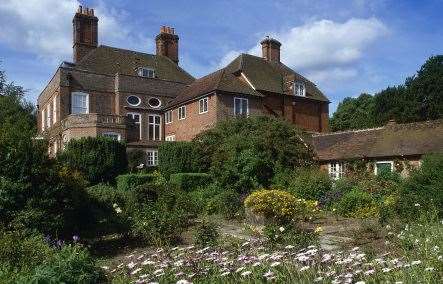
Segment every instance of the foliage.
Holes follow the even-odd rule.
[[[219,237],[219,233],[217,227],[217,225],[213,222],[205,220],[204,220],[195,227],[193,237],[195,245],[196,244],[204,246],[209,245],[216,245]]]
[[[406,180],[404,186],[399,194],[398,207],[398,212],[406,218],[415,218],[420,215],[418,211],[430,211],[437,207],[439,216],[443,216],[443,154],[430,154],[424,156],[420,168],[412,173],[409,179]],[[416,207],[415,204],[419,204]]]
[[[114,182],[115,177],[126,171],[127,165],[126,148],[124,144],[107,137],[85,137],[83,138],[71,140],[67,145],[64,151],[58,157],[59,161],[71,168],[82,172],[90,183],[94,184],[102,182]]]
[[[202,171],[200,166],[202,161],[202,157],[196,148],[193,142],[181,141],[175,142],[166,142],[161,144],[158,149],[159,153],[159,169],[162,174],[168,179],[171,174],[182,173],[196,173]]]
[[[128,174],[120,175],[116,177],[117,189],[123,191],[127,191],[136,188],[136,187],[144,184],[153,182],[155,180],[156,176],[152,174],[146,174],[138,173],[136,174]]]
[[[8,232],[0,232],[0,283],[94,283],[103,278],[100,269],[96,266],[94,261],[85,248],[77,244],[58,247],[53,247],[40,235],[28,235],[20,231],[12,231]]]
[[[336,111],[330,120],[330,126],[332,131],[337,131],[349,129],[355,129],[370,128],[375,126],[374,111],[374,97],[368,94],[362,94],[356,98],[347,97],[341,102],[339,104]]]
[[[396,122],[408,122],[438,119],[443,117],[443,102],[441,98],[443,95],[443,55],[438,55],[429,58],[421,67],[415,76],[406,79],[404,84],[399,86],[389,87],[373,96],[363,94],[357,98],[345,98],[338,106],[337,110],[333,115],[330,121],[331,129],[335,131],[350,129],[358,129],[384,125],[393,118]]]
[[[199,187],[203,187],[209,185],[211,182],[211,177],[209,174],[201,173],[178,173],[176,174],[172,174],[170,177],[170,184],[175,186],[179,189],[181,190],[188,191],[186,192],[192,191]]]
[[[332,189],[332,183],[327,173],[318,169],[314,168],[308,168],[306,169],[301,169],[291,176],[287,190],[288,191],[296,196],[306,199],[313,200],[318,200],[328,192]]]
[[[303,199],[298,199],[290,193],[279,190],[268,190],[264,189],[262,190],[258,190],[249,195],[244,202],[245,207],[250,210],[255,214],[263,215],[267,219],[278,222],[287,222],[293,220],[300,220],[305,218],[309,215],[315,213],[317,202],[307,201]]]
[[[303,133],[286,121],[265,116],[255,116],[246,118],[234,118],[220,122],[213,128],[198,135],[194,140],[198,152],[205,158],[203,162],[219,186],[233,189],[240,193],[248,193],[255,188],[266,187],[270,185],[271,181],[277,170],[282,168],[293,169],[313,164],[313,150],[303,142]]]
[[[367,192],[356,187],[352,190],[344,194],[340,200],[335,206],[338,213],[344,216],[351,217],[362,218],[369,217],[373,217],[377,215],[378,211],[377,205],[370,193]]]
[[[135,171],[140,165],[145,164],[146,160],[146,154],[143,150],[137,149],[129,151],[128,151],[127,155],[128,167],[131,172]]]
[[[313,244],[317,243],[317,236],[312,232],[304,231],[298,228],[292,224],[287,224],[283,226],[276,224],[267,224],[264,229],[263,233],[266,238],[268,244],[272,246],[283,245],[289,245],[299,248],[306,247]]]

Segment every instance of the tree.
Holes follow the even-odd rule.
[[[336,111],[331,118],[330,123],[331,130],[335,131],[339,131],[348,129],[367,128],[373,127],[375,125],[374,114],[374,97],[368,94],[362,94],[356,98],[346,98],[341,102],[340,102]]]
[[[208,169],[216,182],[223,188],[231,188],[240,193],[246,193],[255,188],[269,186],[274,175],[282,169],[295,169],[312,164],[314,153],[308,144],[304,142],[305,135],[298,129],[284,120],[263,116],[230,119],[217,124],[215,127],[200,134],[193,140],[199,153],[206,159]]]
[[[364,94],[357,98],[346,98],[339,104],[337,109],[330,121],[332,131],[351,129],[358,129],[384,125],[391,119],[401,123],[418,121],[431,120],[443,118],[443,54],[438,56],[430,57],[420,69],[415,76],[407,78],[404,84],[399,86],[389,87],[372,96]]]

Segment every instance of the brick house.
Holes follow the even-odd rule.
[[[163,26],[156,38],[156,54],[149,54],[101,45],[98,45],[98,20],[93,9],[84,8],[80,6],[73,19],[73,62],[62,62],[49,82],[39,96],[37,101],[39,134],[49,140],[49,153],[54,156],[71,139],[89,136],[107,136],[119,140],[126,141],[128,150],[141,149],[147,152],[147,165],[156,165],[158,157],[156,148],[163,140],[190,140],[197,134],[227,117],[239,115],[270,115],[283,118],[308,131],[315,132],[328,132],[328,100],[314,84],[280,62],[280,42],[268,37],[261,42],[263,55],[259,57],[246,54],[241,54],[224,68],[197,80],[179,66],[179,39],[173,28]]]
[[[347,171],[353,167],[359,165],[376,174],[385,169],[398,172],[403,176],[408,175],[411,170],[420,166],[423,155],[429,153],[443,153],[443,120],[430,121],[402,124],[398,124],[392,121],[385,126],[376,128],[329,133],[314,134],[312,138],[312,144],[317,155],[318,160],[322,169],[328,172],[333,179],[338,179],[346,175]]]

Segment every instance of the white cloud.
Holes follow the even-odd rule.
[[[358,71],[353,65],[359,61],[367,50],[369,45],[379,38],[387,33],[387,28],[382,22],[375,18],[364,19],[352,18],[342,23],[329,20],[320,20],[307,23],[282,32],[270,32],[269,35],[279,40],[282,44],[281,57],[283,62],[289,66],[298,70],[302,70],[306,75],[310,75],[313,81],[320,82],[327,80],[345,80],[354,77],[358,75]],[[223,65],[234,54],[238,54],[238,51],[229,51],[222,59],[219,65]],[[248,53],[260,56],[261,52],[260,46],[256,45],[249,50]]]
[[[25,51],[38,56],[39,58],[53,62],[58,62],[61,60],[71,60],[72,54],[72,18],[80,3],[76,0],[1,0],[0,5],[0,42],[3,42],[20,51]],[[141,47],[143,41],[148,42],[142,35],[135,34],[122,23],[128,15],[123,11],[118,11],[108,8],[102,0],[95,9],[96,14],[99,18],[99,43],[114,45],[124,44],[126,48],[132,48],[136,49]]]

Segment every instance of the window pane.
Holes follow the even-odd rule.
[[[243,99],[242,102],[242,113],[243,115],[247,115],[248,106],[248,102],[247,99]]]

